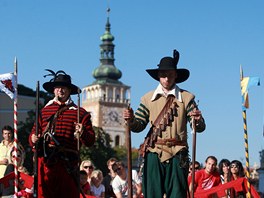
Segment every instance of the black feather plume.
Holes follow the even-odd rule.
[[[50,74],[44,75],[44,78],[48,76],[52,76],[55,77],[56,75],[57,74],[53,71],[49,69],[44,69],[49,72],[50,72]]]

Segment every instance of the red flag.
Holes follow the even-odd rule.
[[[33,185],[33,181],[34,183],[33,177],[27,174],[21,172],[19,173],[21,178],[24,182],[24,187],[29,188],[31,188]],[[7,175],[0,179],[0,184],[3,184],[3,187],[6,188],[10,186],[10,181],[13,181],[15,179],[15,175],[14,172],[12,172],[8,174]]]
[[[14,178],[14,172],[12,172],[8,174],[4,177],[0,179],[0,184],[3,184],[3,188],[8,188],[10,185],[10,180],[11,182]]]
[[[14,91],[15,93],[14,85],[15,77],[14,79],[14,74],[12,73],[8,73],[4,74],[0,74],[0,90],[1,90],[7,94],[11,99],[14,99]]]

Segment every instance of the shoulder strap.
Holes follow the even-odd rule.
[[[64,106],[58,109],[58,111],[49,118],[49,120],[48,124],[47,124],[45,129],[42,134],[43,134],[51,129],[52,127],[55,128],[55,124],[59,115],[63,112],[71,107],[71,105],[67,105],[65,106]]]

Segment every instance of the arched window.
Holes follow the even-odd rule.
[[[119,146],[120,144],[120,136],[118,134],[115,138],[115,146]]]
[[[108,90],[108,101],[112,101],[113,99],[113,91],[110,87]]]
[[[115,99],[118,103],[120,100],[120,91],[121,90],[117,89],[115,91]]]

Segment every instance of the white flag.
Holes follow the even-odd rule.
[[[8,73],[6,74],[0,74],[0,90],[1,90],[7,94],[11,99],[14,99],[14,94],[15,90],[14,87],[15,81],[14,74],[12,73]]]

